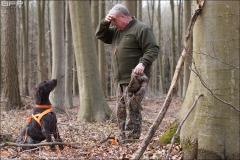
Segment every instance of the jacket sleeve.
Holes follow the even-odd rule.
[[[140,58],[139,63],[142,63],[147,67],[151,66],[153,62],[157,57],[159,53],[159,47],[156,40],[154,35],[151,29],[150,28],[147,28],[143,29],[139,37],[139,42],[141,47],[142,45],[143,57]]]
[[[112,42],[114,30],[113,28],[109,27],[110,25],[111,24],[104,21],[106,20],[102,19],[99,24],[96,30],[95,34],[97,39],[98,39],[104,42],[104,43],[111,44]]]

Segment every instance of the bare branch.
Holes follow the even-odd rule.
[[[192,57],[192,61],[195,69],[196,70],[192,69],[192,67],[188,64],[190,70],[198,76],[200,81],[203,85],[213,96],[215,98],[223,103],[228,105],[232,107],[232,108],[238,112],[240,112],[240,110],[228,102],[225,101],[221,99],[213,93],[213,91],[207,86],[206,82],[205,82],[200,74],[197,69],[195,63],[194,59]]]
[[[82,148],[80,146],[76,146],[69,144],[71,143],[61,142],[48,142],[33,144],[21,144],[10,142],[6,142],[1,144],[0,143],[0,148],[7,146],[11,146],[22,147],[33,147],[44,146],[59,145],[64,145],[68,146],[72,148],[78,149]]]
[[[169,149],[168,150],[165,160],[168,160],[169,155],[171,152],[173,145],[174,142],[177,135],[180,131],[183,124],[186,120],[192,111],[195,107],[197,102],[199,99],[199,98],[203,96],[203,94],[199,94],[197,98],[195,100],[192,106],[185,117],[184,118],[179,125],[176,132],[175,133],[172,139],[171,140],[171,144]]]
[[[228,65],[236,69],[238,69],[240,68],[232,64],[227,63],[218,58],[219,57],[209,55],[201,52],[201,53],[193,51],[191,51],[197,54],[201,54],[212,58],[217,60],[224,64]]]

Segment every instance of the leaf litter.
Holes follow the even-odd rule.
[[[142,115],[143,119],[142,128],[142,134],[140,138],[129,143],[121,145],[119,145],[116,137],[118,136],[118,127],[116,121],[112,120],[104,122],[89,122],[77,121],[77,117],[79,102],[78,98],[74,96],[74,105],[73,109],[69,109],[67,110],[69,117],[65,114],[57,113],[58,123],[58,129],[63,141],[70,144],[63,149],[65,150],[55,152],[51,152],[48,146],[41,146],[31,150],[20,151],[19,147],[11,146],[7,146],[0,148],[0,158],[5,159],[75,159],[131,159],[134,153],[140,146],[140,145],[147,133],[149,128],[154,121],[161,109],[164,99],[165,98],[159,98],[153,99],[145,98],[142,103],[143,108]],[[33,102],[28,100],[23,96],[21,101],[25,102],[26,107],[22,110],[16,110],[6,111],[1,108],[1,135],[9,135],[8,141],[15,142],[25,125],[28,118],[32,113]],[[170,125],[177,117],[177,114],[182,104],[182,100],[180,98],[174,97],[166,115],[147,148],[142,157],[142,159],[164,159],[170,144],[162,144],[159,142],[159,138]],[[180,144],[174,144],[170,157],[171,160],[181,159],[182,155]],[[109,98],[108,103],[114,114],[117,112],[115,107],[116,101],[114,98]],[[78,149],[72,148],[71,145],[81,147]]]

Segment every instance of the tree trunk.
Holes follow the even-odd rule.
[[[171,59],[170,64],[171,62],[170,68],[171,66],[170,73],[171,78],[172,80],[173,76],[176,64],[175,61],[175,21],[174,6],[174,0],[170,0],[171,11],[172,17],[171,22],[172,20],[171,27]]]
[[[100,77],[103,90],[106,96],[106,75],[105,77],[106,69],[106,57],[105,53],[104,44],[102,41],[98,40],[98,57],[99,65]],[[99,14],[100,12],[99,16],[99,19],[101,19],[105,18],[105,3],[101,3],[100,5]]]
[[[183,97],[184,99],[187,90],[190,76],[191,70],[190,72],[189,66],[191,66],[191,54],[193,53],[189,53],[185,59],[184,66],[184,71],[183,88]],[[188,24],[190,20],[191,16],[191,1],[187,0],[184,0],[184,34],[187,29],[188,25]],[[191,46],[187,52],[192,52]],[[193,42],[191,41],[190,41],[191,43]]]
[[[47,62],[48,66],[48,77],[52,77],[52,39],[50,31],[51,29],[50,10],[50,0],[48,0],[48,28],[49,32],[48,37],[49,43],[48,58]]]
[[[163,87],[164,89],[163,82],[163,69],[162,56],[163,58],[162,49],[161,42],[162,40],[161,35],[162,37],[161,28],[161,2],[162,1],[158,0],[158,10],[157,15],[158,13],[157,17],[158,15],[158,42],[160,50],[160,54],[158,56],[159,72],[159,91],[160,93],[164,93]]]
[[[28,84],[29,78],[27,74],[28,74],[29,63],[28,59],[29,61],[28,44],[28,2],[29,4],[28,0],[26,0],[23,2],[25,5],[25,7],[22,7],[22,19],[23,39],[23,70],[23,86],[22,95],[29,95],[29,91]]]
[[[181,51],[182,49],[181,45],[182,39],[182,33],[181,35],[182,31],[182,24],[181,26],[182,22],[181,14],[182,6],[182,0],[179,0],[178,3],[178,14],[177,33],[178,31],[177,36],[178,37],[177,42],[178,43],[177,46],[178,47],[177,54],[178,52],[177,57],[181,55]],[[179,97],[182,97],[183,83],[183,72],[182,69],[179,77],[178,86],[178,93],[177,93]]]
[[[72,92],[73,86],[72,82],[73,72],[73,53],[72,36],[71,23],[69,9],[69,1],[66,1],[65,12],[65,45],[66,49],[65,68],[65,107],[68,108],[73,108],[73,101],[72,97],[73,93]]]
[[[1,5],[1,21],[2,25],[1,36],[1,57],[2,79],[2,83],[3,83],[1,87],[2,89],[2,96],[4,100],[3,106],[0,107],[6,107],[7,110],[14,109],[21,106],[20,94],[19,89],[18,73],[17,66],[17,52],[16,43],[17,45],[16,38],[16,10],[15,6],[3,7]]]
[[[103,91],[101,87],[100,77],[98,67],[96,48],[91,46],[94,42],[94,35],[93,30],[89,30],[89,28],[92,28],[92,23],[91,19],[89,1],[69,1],[70,11],[72,30],[74,34],[73,37],[74,47],[77,65],[78,74],[79,90],[81,90],[80,97],[80,108],[78,114],[78,120],[90,121],[91,122],[96,121],[100,122],[109,119],[110,115],[111,115],[111,111],[105,99]]]
[[[128,9],[131,15],[132,16],[136,16],[136,5],[135,1],[123,1],[123,5],[125,5]]]
[[[194,53],[193,57],[194,61],[192,67],[199,75],[191,73],[189,84],[185,99],[179,116],[181,120],[195,99],[193,98],[201,92],[204,96],[198,103],[196,107],[184,124],[180,134],[181,142],[184,152],[184,159],[240,159],[239,133],[240,129],[239,122],[240,122],[239,109],[239,5],[240,1],[221,1],[221,3],[214,1],[207,1],[206,5],[202,12],[201,16],[195,24],[193,39],[193,47]],[[199,77],[199,76],[201,76],[201,83]]]
[[[65,112],[64,111],[64,107],[63,103],[64,95],[64,73],[65,75],[64,68],[64,53],[65,49],[64,48],[64,1],[50,1],[50,6],[51,24],[51,28],[52,48],[53,57],[52,68],[52,78],[56,78],[58,82],[57,87],[55,88],[50,96],[51,101],[53,105],[57,110]]]
[[[142,21],[142,0],[137,0],[137,19],[140,21]]]
[[[38,81],[40,82],[44,80],[47,80],[48,78],[46,74],[44,66],[45,62],[45,39],[44,18],[45,4],[45,0],[39,0],[38,2],[37,0],[38,17],[38,54],[37,52],[38,56]]]
[[[99,22],[99,17],[101,13],[101,11],[99,11],[99,7],[103,4],[106,4],[100,1],[101,2],[103,3],[100,3],[99,5],[99,1],[100,0],[90,0],[91,2],[91,14],[93,26],[93,30],[95,31]],[[98,48],[98,41],[96,37],[95,38],[95,44],[97,50]],[[105,13],[104,14],[105,16]]]

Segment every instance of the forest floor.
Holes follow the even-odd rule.
[[[58,123],[58,127],[62,140],[72,145],[82,147],[79,149],[69,147],[65,147],[65,149],[59,152],[51,152],[48,146],[43,146],[30,150],[20,151],[18,147],[12,146],[7,146],[0,148],[0,159],[75,159],[131,159],[132,155],[138,148],[146,135],[149,128],[156,118],[160,110],[165,99],[165,95],[162,95],[161,98],[145,98],[142,103],[143,108],[142,115],[143,119],[142,130],[142,134],[140,139],[134,142],[121,145],[111,139],[106,138],[114,137],[118,135],[118,129],[117,124],[113,119],[106,122],[98,123],[77,122],[77,116],[79,103],[79,99],[75,97],[74,100],[74,108],[67,110],[68,114],[63,114],[57,113]],[[16,110],[6,111],[1,107],[1,135],[8,135],[8,141],[15,142],[26,122],[32,113],[32,108],[34,105],[33,99],[26,97],[21,99],[25,106],[23,110]],[[173,97],[171,104],[162,122],[144,153],[142,157],[144,159],[162,159],[165,157],[170,144],[162,144],[159,142],[159,138],[169,126],[176,118],[179,110],[182,104],[182,100],[177,97]],[[170,155],[170,159],[174,160],[182,158],[181,148],[179,144],[176,144]],[[117,99],[113,98],[107,100],[114,113],[116,112],[115,104]]]

